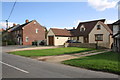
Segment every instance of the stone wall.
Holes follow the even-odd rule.
[[[109,48],[109,44],[104,44],[100,43],[102,44],[90,43],[65,43],[65,45],[63,46],[68,47],[75,47],[88,48],[99,48],[97,49],[105,48]]]
[[[75,47],[88,48],[96,48],[96,44],[94,43],[65,43],[65,47]]]

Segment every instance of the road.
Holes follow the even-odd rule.
[[[80,68],[73,67],[61,64],[50,63],[46,62],[39,61],[32,59],[19,56],[6,53],[6,51],[7,51],[19,48],[23,48],[25,47],[15,46],[12,46],[8,47],[3,47],[2,56],[2,61],[0,61],[0,64],[2,64],[2,77],[5,78],[118,78],[118,75],[113,74],[109,73],[102,72],[89,70]]]

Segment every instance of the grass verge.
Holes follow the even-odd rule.
[[[68,60],[61,62],[64,64],[65,64],[78,67],[89,69],[94,70],[102,71],[109,72],[117,74],[120,74],[120,67],[119,69],[120,60],[119,62],[120,54],[119,53],[111,52],[106,52],[104,53],[95,55],[83,57],[75,59]]]
[[[84,48],[72,47],[68,47],[66,48],[60,48],[48,49],[36,50],[32,50],[18,51],[10,52],[8,53],[22,56],[30,57],[41,56],[48,56],[57,55],[68,54],[79,53],[89,51],[95,50],[96,49]]]

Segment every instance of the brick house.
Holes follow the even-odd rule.
[[[16,44],[21,45],[32,45],[32,42],[35,41],[45,40],[45,28],[40,25],[36,20],[31,20],[33,21],[26,20],[24,24],[21,25],[17,24],[19,25],[14,24],[13,27],[8,30],[8,32],[9,32],[12,39],[12,42],[13,40]]]

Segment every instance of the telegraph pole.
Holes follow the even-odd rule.
[[[6,29],[8,29],[8,20],[6,20]]]

